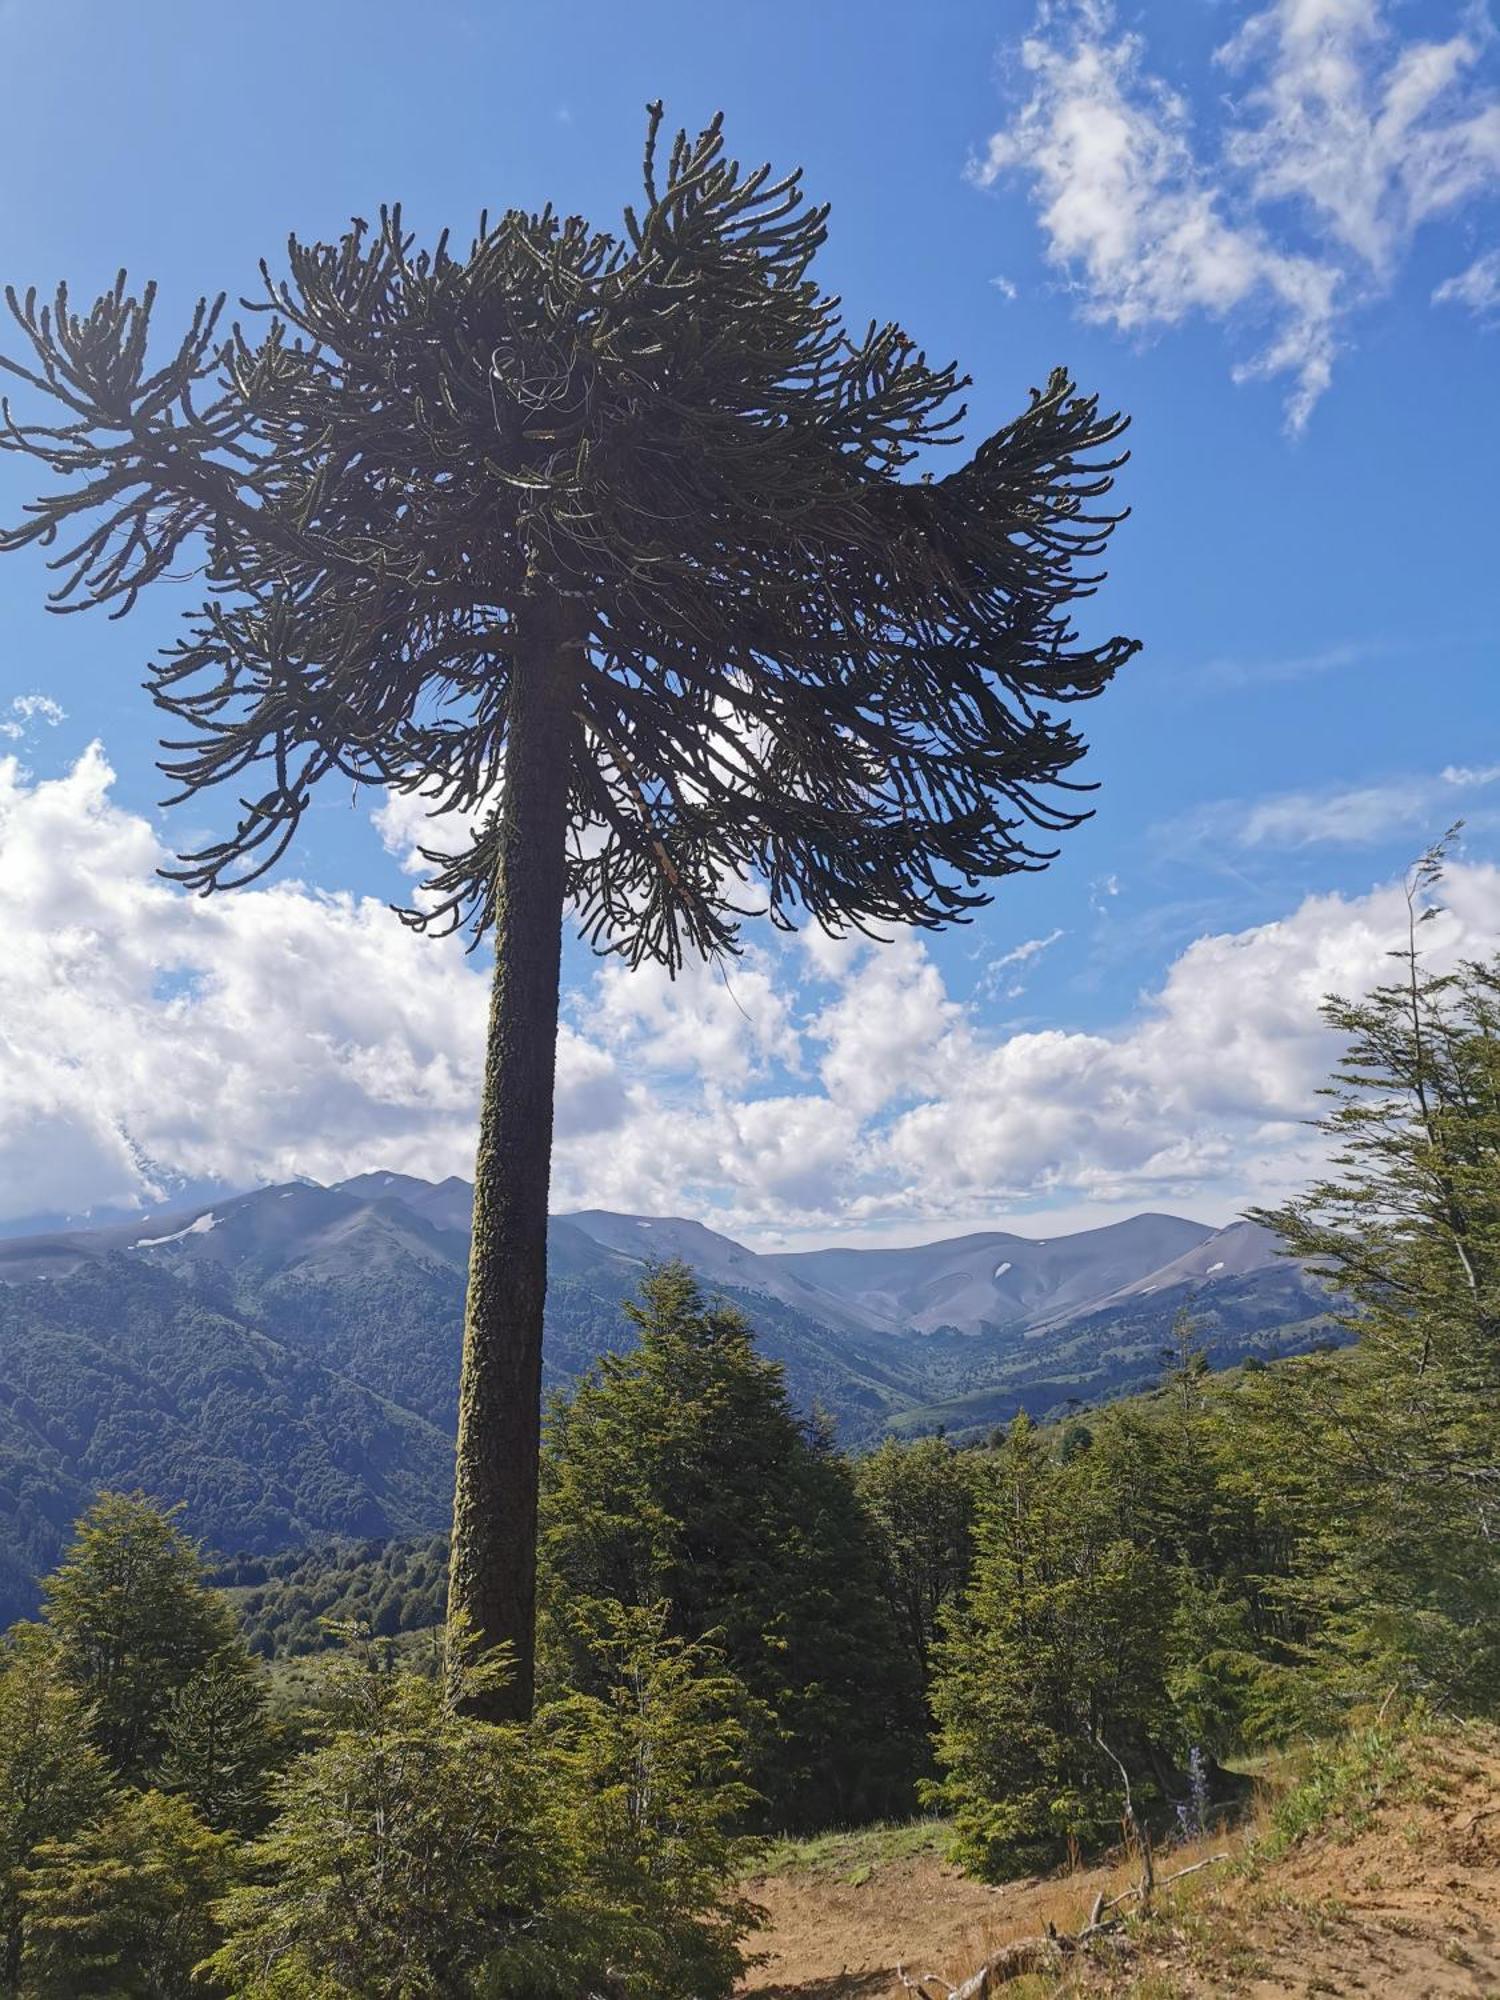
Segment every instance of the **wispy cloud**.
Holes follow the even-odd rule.
[[[66,719],[66,713],[58,703],[50,697],[38,693],[14,697],[0,724],[0,737],[13,742],[22,741],[37,722],[55,727]]]
[[[1299,431],[1329,385],[1349,314],[1390,289],[1417,229],[1500,187],[1500,95],[1486,74],[1493,36],[1478,13],[1464,16],[1471,25],[1439,41],[1402,38],[1380,0],[1280,0],[1256,13],[1215,54],[1219,77],[1205,93],[1219,129],[1203,129],[1185,97],[1151,67],[1144,37],[1121,28],[1111,0],[1042,0],[1034,30],[1018,51],[1025,97],[971,169],[982,187],[1017,178],[1029,184],[1051,260],[1077,288],[1085,316],[1137,335],[1177,326],[1196,316],[1257,330],[1234,375],[1285,379],[1288,426]],[[1483,260],[1443,293],[1466,304],[1489,298]]]
[[[1177,842],[1186,837],[1202,844],[1219,844],[1244,849],[1291,850],[1321,845],[1351,847],[1371,846],[1400,834],[1425,835],[1438,832],[1464,808],[1464,796],[1500,784],[1500,767],[1449,766],[1435,774],[1398,775],[1369,784],[1319,791],[1290,791],[1252,800],[1228,799],[1210,802],[1157,830]]]
[[[1433,302],[1439,304],[1454,304],[1465,307],[1481,319],[1500,318],[1500,249],[1483,254],[1464,270],[1437,287],[1433,294]]]
[[[1023,971],[1066,935],[1063,928],[1055,928],[1048,935],[1029,938],[989,961],[976,987],[976,997],[984,997],[1003,991],[1006,998],[1017,998],[1025,989]]]
[[[1313,650],[1275,656],[1250,658],[1227,656],[1211,659],[1192,671],[1192,677],[1204,686],[1223,689],[1254,687],[1297,681],[1363,664],[1390,650],[1386,646],[1364,641],[1349,641]]]

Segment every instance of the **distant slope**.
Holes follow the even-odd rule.
[[[55,1561],[73,1517],[100,1487],[141,1488],[167,1503],[182,1503],[191,1530],[217,1546],[271,1551],[330,1536],[410,1534],[446,1525],[451,1483],[451,1444],[441,1428],[247,1322],[221,1287],[191,1283],[116,1252],[66,1280],[0,1288],[0,1621],[30,1609],[34,1576]]]
[[[1208,1227],[1171,1216],[1147,1214],[1099,1229],[1043,1240],[990,1232],[906,1249],[835,1249],[775,1256],[761,1261],[839,1295],[893,1329],[973,1333],[1056,1323],[1087,1309],[1214,1237]]]
[[[626,1256],[639,1265],[678,1257],[693,1267],[705,1284],[729,1287],[752,1296],[771,1298],[839,1331],[900,1333],[906,1328],[904,1319],[879,1307],[867,1307],[850,1286],[822,1286],[813,1275],[792,1267],[804,1260],[758,1254],[696,1222],[680,1218],[652,1218],[594,1210],[569,1214],[564,1221],[600,1245]],[[854,1252],[855,1257],[882,1253]]]
[[[137,1486],[185,1506],[188,1527],[220,1549],[268,1553],[328,1537],[424,1533],[445,1527],[468,1242],[469,1186],[379,1172],[328,1189],[299,1181],[90,1230],[0,1240],[0,1617],[26,1607],[37,1570],[52,1561],[70,1519],[100,1485]],[[1216,1364],[1305,1347],[1324,1334],[1325,1296],[1251,1224],[1221,1230],[1159,1214],[1047,1241],[989,1232],[905,1250],[844,1249],[765,1256],[691,1220],[587,1212],[552,1219],[544,1371],[548,1390],[567,1386],[600,1354],[633,1338],[623,1307],[651,1261],[679,1255],[751,1318],[762,1350],[782,1364],[797,1405],[829,1411],[845,1441],[860,1445],[887,1431],[980,1433],[1025,1408],[1038,1416],[1154,1383],[1174,1311],[1191,1301]]]

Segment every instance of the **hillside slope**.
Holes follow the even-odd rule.
[[[1132,2000],[1305,2000],[1315,1995],[1387,2000],[1449,2000],[1500,1993],[1500,1733],[1477,1724],[1412,1738],[1384,1737],[1372,1755],[1360,1739],[1339,1748],[1309,1778],[1262,1802],[1244,1825],[1160,1854],[1159,1875],[1228,1854],[1160,1893],[1150,1914],[1132,1917],[1079,1952],[1052,1948],[1037,1971],[991,1980],[985,2000],[1051,2000],[1090,1995]],[[1135,1864],[1104,1865],[990,1888],[959,1876],[942,1858],[942,1828],[931,1825],[827,1838],[780,1851],[775,1868],[746,1885],[768,1919],[755,1941],[766,1957],[741,1988],[746,2000],[936,2000],[1014,1943],[1082,1931],[1098,1896],[1114,1897],[1139,1881]]]
[[[104,1227],[0,1240],[0,1619],[31,1609],[35,1577],[55,1559],[70,1521],[101,1485],[140,1489],[185,1508],[185,1525],[219,1551],[271,1553],[328,1539],[426,1535],[446,1525],[468,1246],[468,1185],[378,1172],[329,1188],[298,1182]],[[1173,1311],[1191,1300],[1216,1366],[1310,1345],[1326,1300],[1261,1231],[1214,1230],[1176,1217],[1148,1216],[1044,1243],[993,1232],[914,1248],[761,1255],[693,1221],[591,1212],[552,1218],[543,1382],[555,1390],[634,1336],[624,1309],[652,1260],[679,1255],[749,1316],[762,1351],[782,1364],[796,1405],[828,1412],[845,1444],[860,1446],[890,1430],[978,1436],[1025,1408],[1036,1416],[1148,1386],[1158,1378]]]
[[[242,1316],[223,1285],[197,1284],[116,1255],[63,1281],[0,1288],[0,1623],[32,1609],[35,1576],[56,1561],[74,1519],[100,1487],[140,1488],[168,1504],[183,1503],[186,1525],[212,1545],[268,1551],[330,1537],[405,1535],[446,1525],[451,1491],[451,1442],[442,1428]]]

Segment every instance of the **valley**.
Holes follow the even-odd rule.
[[[139,1488],[183,1510],[184,1523],[216,1552],[268,1554],[327,1541],[429,1535],[448,1526],[470,1188],[380,1172],[326,1187],[300,1182],[91,1229],[0,1240],[0,1617],[32,1610],[35,1578],[55,1559],[70,1522],[100,1487]],[[824,1412],[847,1446],[941,1430],[970,1442],[1024,1410],[1041,1417],[1137,1391],[1158,1380],[1174,1315],[1191,1305],[1209,1363],[1218,1368],[1304,1349],[1330,1336],[1325,1295],[1251,1223],[1216,1230],[1184,1218],[1152,1214],[1044,1242],[997,1230],[911,1248],[759,1253],[692,1220],[589,1211],[552,1218],[544,1377],[549,1391],[570,1385],[602,1353],[631,1342],[623,1307],[652,1263],[679,1257],[749,1317],[761,1350],[781,1364],[798,1408]]]

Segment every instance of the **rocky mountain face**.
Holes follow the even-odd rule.
[[[468,1184],[375,1172],[328,1188],[300,1182],[131,1221],[0,1240],[0,1618],[28,1608],[35,1575],[53,1560],[73,1516],[99,1486],[139,1487],[185,1507],[187,1524],[217,1549],[268,1552],[329,1536],[421,1533],[446,1525],[470,1198]],[[587,1211],[552,1219],[545,1375],[554,1390],[631,1336],[622,1308],[651,1262],[680,1257],[747,1314],[802,1407],[825,1409],[854,1446],[890,1430],[978,1436],[1025,1408],[1039,1415],[1151,1385],[1176,1310],[1191,1303],[1215,1366],[1298,1349],[1328,1336],[1327,1298],[1250,1223],[1219,1229],[1161,1214],[1041,1241],[997,1230],[910,1248],[760,1254],[692,1220]]]

